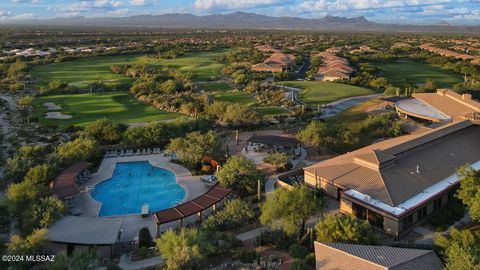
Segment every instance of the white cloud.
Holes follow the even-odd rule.
[[[304,12],[321,11],[341,11],[358,10],[379,9],[394,8],[417,7],[421,7],[444,4],[453,3],[468,2],[468,0],[316,0],[314,1],[305,1],[301,3],[294,8],[298,11]]]
[[[39,0],[11,0],[12,3],[27,3],[34,4],[39,3]]]
[[[128,2],[132,5],[139,6],[143,6],[147,4],[147,1],[143,0],[131,0]]]
[[[113,10],[115,11],[108,12],[108,15],[116,16],[120,16],[125,15],[129,13],[129,10],[127,9],[119,9],[117,10]]]
[[[9,17],[13,16],[13,13],[11,11],[1,10],[0,11],[0,17]]]
[[[123,4],[121,1],[109,0],[96,0],[94,1],[82,1],[78,3],[71,4],[67,6],[58,8],[50,7],[49,8],[50,11],[54,11],[58,13],[66,13],[64,14],[73,13],[85,12],[100,11],[114,11],[123,6]]]
[[[247,8],[251,8],[263,6],[274,5],[283,2],[279,0],[196,0],[194,4],[197,9],[209,10],[214,9],[230,9]]]
[[[0,20],[7,20],[5,19],[12,20],[18,20],[31,19],[37,17],[33,14],[31,13],[17,14],[12,13],[14,12],[4,10],[0,10]]]

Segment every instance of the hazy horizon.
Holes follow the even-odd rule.
[[[156,15],[172,13],[179,13],[199,15],[226,14],[240,11],[278,17],[284,16],[306,18],[322,18],[327,15],[352,18],[362,16],[371,21],[382,23],[407,24],[436,24],[444,22],[454,25],[480,25],[480,1],[452,0],[403,0],[394,1],[382,0],[316,0],[312,1],[300,0],[179,0],[89,0],[80,1],[74,0],[1,0],[6,3],[0,4],[0,21],[18,21],[32,19],[66,18],[83,16],[88,17],[127,17],[137,15]]]

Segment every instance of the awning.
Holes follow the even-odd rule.
[[[222,188],[218,186],[213,186],[209,191],[202,195],[190,201],[174,207],[167,209],[159,211],[152,213],[158,225],[182,219],[207,209],[213,205],[219,202],[229,195],[233,191],[230,189]]]
[[[246,142],[262,143],[260,144],[271,145],[289,147],[293,147],[297,146],[300,142],[296,139],[294,138],[281,136],[271,135],[257,135],[250,137]]]
[[[69,196],[80,193],[75,184],[75,177],[84,170],[90,167],[93,164],[86,162],[80,162],[66,169],[59,175],[55,178],[53,185],[53,192],[58,198],[62,199]]]

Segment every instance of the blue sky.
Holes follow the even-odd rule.
[[[395,23],[413,23],[417,24],[430,23],[436,23],[444,21],[454,24],[480,24],[480,0],[330,0],[0,0],[0,20],[12,20],[28,18],[46,18],[84,16],[90,17],[109,16],[128,16],[142,14],[187,13],[202,15],[217,13],[227,13],[237,11],[252,12],[275,16],[293,16],[309,18],[319,18],[328,15],[348,17],[364,16],[368,19],[378,22]]]

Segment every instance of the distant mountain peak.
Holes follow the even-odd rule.
[[[383,24],[370,21],[363,16],[349,18],[327,15],[324,18],[314,19],[284,16],[282,17],[276,17],[240,11],[227,14],[215,14],[199,16],[191,14],[173,13],[158,15],[137,15],[126,17],[103,17],[89,18],[83,17],[61,18],[52,19],[8,20],[0,21],[0,24],[18,24],[45,25],[98,26],[137,27],[186,28],[236,29],[274,29],[297,30],[340,31],[359,31],[420,32],[471,32],[476,33],[480,32],[480,26],[452,26],[444,22],[433,25],[415,25]]]

